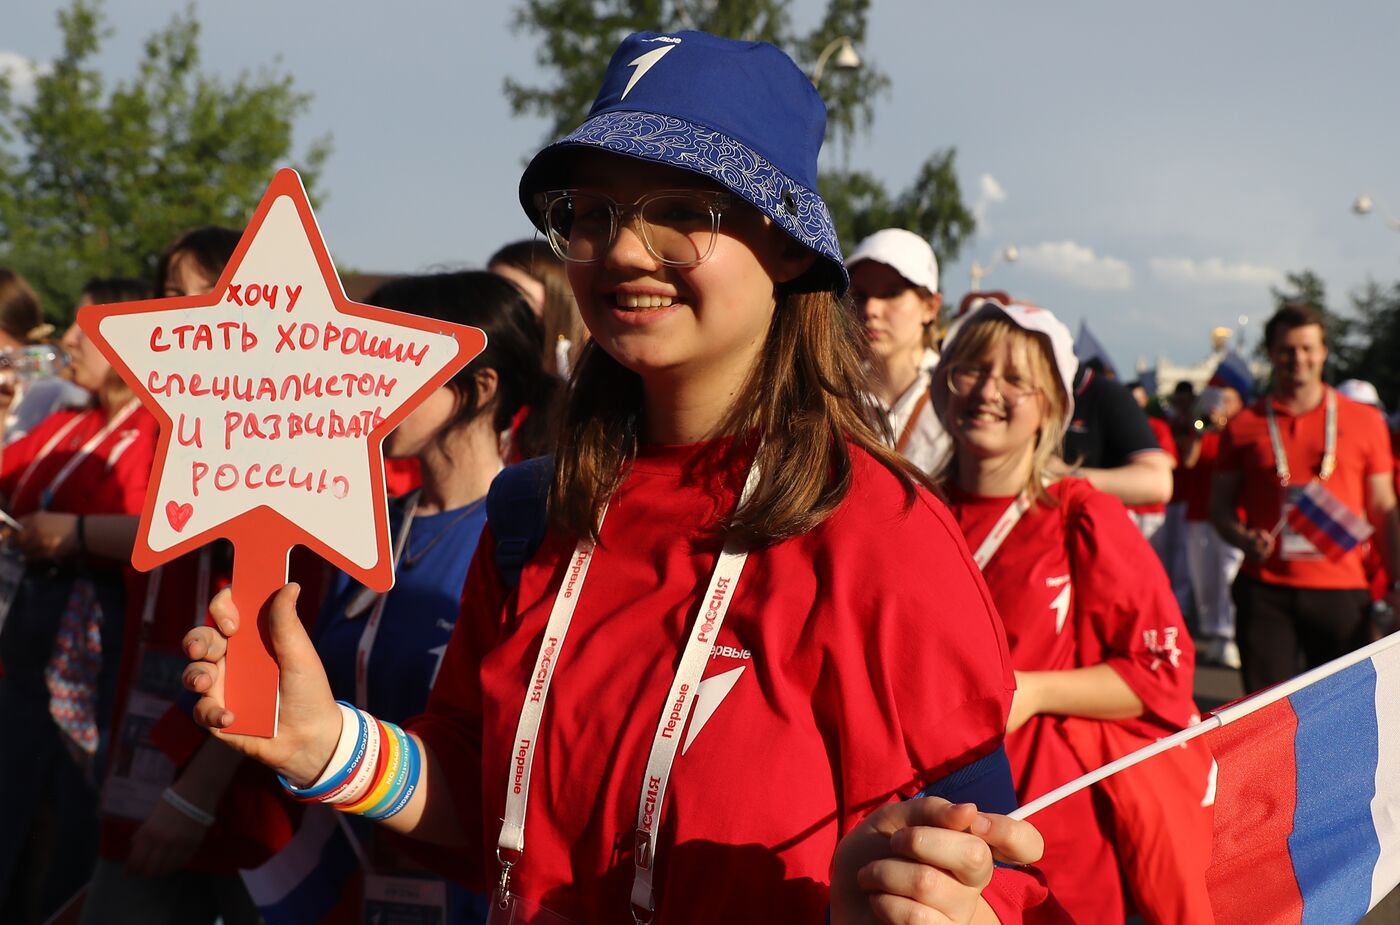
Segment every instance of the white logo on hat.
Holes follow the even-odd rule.
[[[673,50],[676,46],[671,44],[667,44],[646,53],[631,61],[627,66],[636,68],[623,91],[619,99],[624,100],[630,91],[648,71],[658,63],[660,59]]]

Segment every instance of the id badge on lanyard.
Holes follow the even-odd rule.
[[[400,876],[389,876],[367,873],[364,878],[364,895],[362,921],[379,925],[445,925],[447,914],[447,896],[446,885],[442,880]]]
[[[137,673],[117,735],[114,740],[108,774],[102,788],[100,810],[102,814],[138,821],[147,819],[160,801],[162,792],[173,783],[176,772],[175,764],[150,740],[150,730],[170,709],[181,689],[181,677],[188,661],[182,653],[156,650],[147,640],[154,617],[163,568],[152,571],[148,582],[142,617],[142,637],[137,650]],[[199,579],[197,587],[194,626],[203,624],[204,606],[208,599],[212,562],[209,546],[199,550]]]
[[[579,925],[581,924],[543,908],[538,904],[515,893],[508,891],[493,897],[490,903],[486,925]]]

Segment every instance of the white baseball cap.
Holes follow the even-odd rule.
[[[1379,408],[1383,407],[1381,399],[1375,386],[1367,380],[1349,379],[1337,385],[1337,392],[1348,399]]]
[[[862,240],[846,261],[848,269],[862,261],[869,260],[883,264],[893,269],[910,284],[926,289],[931,293],[938,293],[938,266],[936,257],[929,243],[914,232],[898,228],[887,228],[876,232]]]
[[[1005,304],[986,298],[952,324],[944,340],[942,357],[933,374],[933,401],[937,412],[942,415],[948,401],[945,360],[951,355],[961,333],[979,321],[993,315],[1001,315],[1023,330],[1042,336],[1050,347],[1066,406],[1064,426],[1067,430],[1073,416],[1074,394],[1073,382],[1078,366],[1078,361],[1074,353],[1074,341],[1069,329],[1048,310],[1026,303]]]

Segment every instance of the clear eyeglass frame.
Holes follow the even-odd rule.
[[[1014,384],[1003,375],[992,373],[989,368],[970,364],[956,364],[949,367],[946,378],[947,387],[951,393],[960,397],[966,397],[974,392],[985,379],[993,382],[1004,405],[1008,408],[1016,407],[1027,398],[1040,392],[1039,387],[1021,384]]]
[[[644,247],[653,258],[668,267],[691,268],[704,263],[713,254],[724,212],[731,204],[732,196],[724,191],[693,189],[658,190],[645,194],[632,203],[621,203],[601,193],[586,193],[588,197],[606,205],[609,211],[610,225],[605,241],[594,242],[595,254],[583,258],[570,251],[570,239],[561,229],[566,225],[559,210],[571,209],[582,191],[577,189],[561,189],[538,194],[536,201],[542,216],[547,239],[556,255],[567,263],[590,264],[599,262],[612,246],[622,225],[635,217],[635,224]],[[648,217],[647,208],[658,203],[677,199],[690,202],[708,215],[708,224],[688,229],[668,228],[654,214]],[[698,235],[704,244],[691,257],[678,258],[664,245],[676,242],[677,236],[692,242]]]

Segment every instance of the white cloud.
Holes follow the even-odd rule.
[[[1073,241],[1047,242],[1019,248],[1017,263],[1027,268],[1048,274],[1082,288],[1097,290],[1129,290],[1133,283],[1132,270],[1126,262],[1116,257],[1097,255],[1093,249]]]
[[[32,100],[36,78],[49,72],[52,66],[45,64],[38,64],[26,57],[10,50],[0,49],[0,74],[8,78],[13,98],[20,102],[28,102]]]
[[[1275,268],[1247,263],[1228,264],[1219,258],[1214,257],[1204,260],[1196,260],[1189,258],[1176,258],[1154,257],[1149,260],[1149,266],[1154,276],[1165,282],[1193,285],[1233,285],[1259,287],[1280,283],[1284,274]]]
[[[1007,197],[1006,191],[994,176],[983,173],[979,179],[979,186],[978,197],[972,209],[975,218],[980,229],[984,224],[987,210],[993,204],[1004,202]]]

